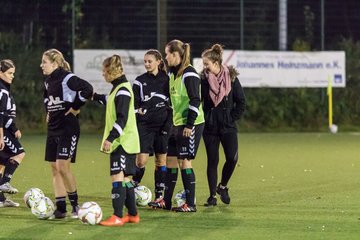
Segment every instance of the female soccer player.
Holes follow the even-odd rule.
[[[149,49],[144,56],[144,65],[147,72],[137,77],[133,83],[134,99],[137,122],[140,140],[140,154],[138,154],[136,162],[137,170],[133,179],[136,185],[140,183],[145,171],[145,166],[149,158],[149,154],[155,153],[155,170],[154,174],[155,184],[155,200],[161,199],[164,190],[166,171],[166,160],[169,132],[172,125],[172,110],[169,105],[169,79],[167,73],[165,64],[159,51],[154,49]]]
[[[25,156],[25,152],[19,141],[21,137],[21,131],[15,126],[16,110],[16,106],[10,91],[10,87],[14,78],[15,66],[12,60],[6,59],[0,61],[0,138],[0,207],[18,207],[20,204],[5,198],[4,193],[14,194],[18,192],[18,190],[10,185],[10,182],[15,171]]]
[[[106,119],[101,151],[110,155],[110,172],[112,184],[112,204],[114,211],[112,216],[105,220],[100,222],[100,225],[107,226],[121,226],[125,223],[137,223],[141,220],[136,210],[134,187],[129,176],[135,175],[135,165],[136,155],[140,150],[139,136],[136,124],[136,119],[134,109],[134,97],[131,85],[127,80],[123,70],[123,66],[119,55],[114,55],[103,60],[103,76],[105,81],[112,84],[112,88],[108,96],[94,93],[93,100],[106,105]],[[124,204],[128,210],[128,214],[123,217],[123,210]]]
[[[56,199],[56,209],[53,217],[58,218],[65,218],[67,213],[66,206],[66,195],[68,195],[72,208],[72,217],[77,219],[78,203],[78,197],[75,177],[71,171],[70,164],[75,162],[77,145],[80,134],[80,130],[78,116],[80,107],[84,105],[87,99],[91,98],[93,92],[93,88],[87,81],[83,80],[71,73],[70,65],[64,58],[62,53],[56,49],[49,49],[43,53],[40,66],[45,77],[44,103],[47,115],[47,138],[46,145],[45,160],[49,162],[52,170],[53,186]]]
[[[165,47],[166,58],[169,68],[169,74],[170,78],[169,83],[171,104],[173,109],[173,121],[175,138],[174,141],[169,141],[169,148],[176,147],[176,159],[169,150],[168,155],[173,157],[168,157],[167,164],[167,172],[166,177],[164,199],[158,201],[150,202],[149,205],[156,208],[171,209],[171,200],[177,179],[178,171],[178,160],[180,160],[181,174],[183,183],[186,193],[186,203],[179,207],[172,208],[173,211],[180,212],[196,212],[195,199],[195,174],[192,165],[192,160],[195,158],[200,141],[204,126],[204,117],[202,107],[200,103],[200,78],[196,71],[190,64],[190,45],[179,40],[172,40]]]
[[[205,126],[203,136],[207,154],[207,173],[210,196],[204,206],[217,206],[216,191],[220,196],[221,201],[226,204],[230,204],[230,199],[227,185],[235,169],[238,158],[238,145],[236,124],[235,121],[240,119],[245,109],[245,96],[240,83],[237,77],[238,73],[233,67],[222,64],[222,57],[223,49],[220,44],[214,44],[211,48],[204,51],[202,55],[204,70],[201,76],[202,80],[201,85],[203,100],[203,105],[205,117]],[[217,168],[219,161],[219,146],[220,142],[223,147],[226,160],[222,170],[222,177],[220,182],[217,187]]]

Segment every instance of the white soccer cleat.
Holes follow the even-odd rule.
[[[0,208],[3,207],[19,207],[20,205],[19,203],[15,202],[10,199],[5,199],[5,201],[1,202],[0,203]]]
[[[15,188],[11,186],[9,182],[7,182],[1,185],[0,186],[0,191],[4,193],[14,194],[19,192],[18,191],[16,188]]]

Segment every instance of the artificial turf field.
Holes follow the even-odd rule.
[[[13,177],[12,184],[21,192],[11,197],[22,204],[19,208],[0,208],[0,239],[47,239],[51,240],[64,239],[124,239],[245,239],[258,240],[335,239],[360,239],[360,133],[340,133],[335,135],[327,133],[247,133],[239,135],[239,163],[229,184],[231,200],[231,205],[225,206],[218,197],[218,207],[206,208],[202,206],[208,196],[205,150],[202,143],[194,165],[197,181],[196,195],[198,213],[175,213],[162,210],[154,210],[147,208],[138,208],[142,221],[138,224],[129,224],[119,227],[88,226],[70,218],[63,220],[38,220],[23,203],[22,198],[25,191],[31,187],[38,187],[44,191],[46,195],[53,199],[50,168],[44,160],[44,149],[45,135],[24,136],[22,142],[27,152],[26,158]],[[82,135],[79,144],[77,163],[72,166],[77,179],[80,202],[95,201],[99,203],[103,210],[104,217],[108,217],[112,212],[110,195],[111,187],[109,175],[108,156],[98,151],[101,139],[100,135]],[[150,160],[142,183],[153,190],[153,161]],[[176,191],[181,189],[182,183],[179,175]]]

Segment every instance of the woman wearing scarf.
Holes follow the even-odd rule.
[[[203,103],[203,108],[205,116],[205,126],[203,136],[207,154],[207,173],[210,195],[204,206],[217,206],[216,192],[224,204],[230,204],[230,198],[227,185],[235,169],[238,158],[238,146],[236,120],[240,119],[245,109],[245,96],[240,83],[237,77],[238,73],[232,66],[227,66],[222,63],[222,57],[223,49],[220,44],[214,44],[211,48],[206,50],[202,53],[202,57],[204,68],[201,78],[201,84]],[[221,182],[216,186],[218,180],[217,171],[219,160],[219,146],[220,142],[223,147],[226,159],[222,171]]]

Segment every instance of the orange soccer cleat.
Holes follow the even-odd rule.
[[[123,219],[126,221],[124,222],[134,223],[138,223],[140,222],[140,218],[139,214],[138,214],[134,216],[127,214]]]
[[[125,223],[129,221],[129,219],[125,217],[121,218],[116,216],[117,215],[112,215],[112,216],[105,220],[100,222],[99,224],[103,226],[121,226],[125,224]]]

